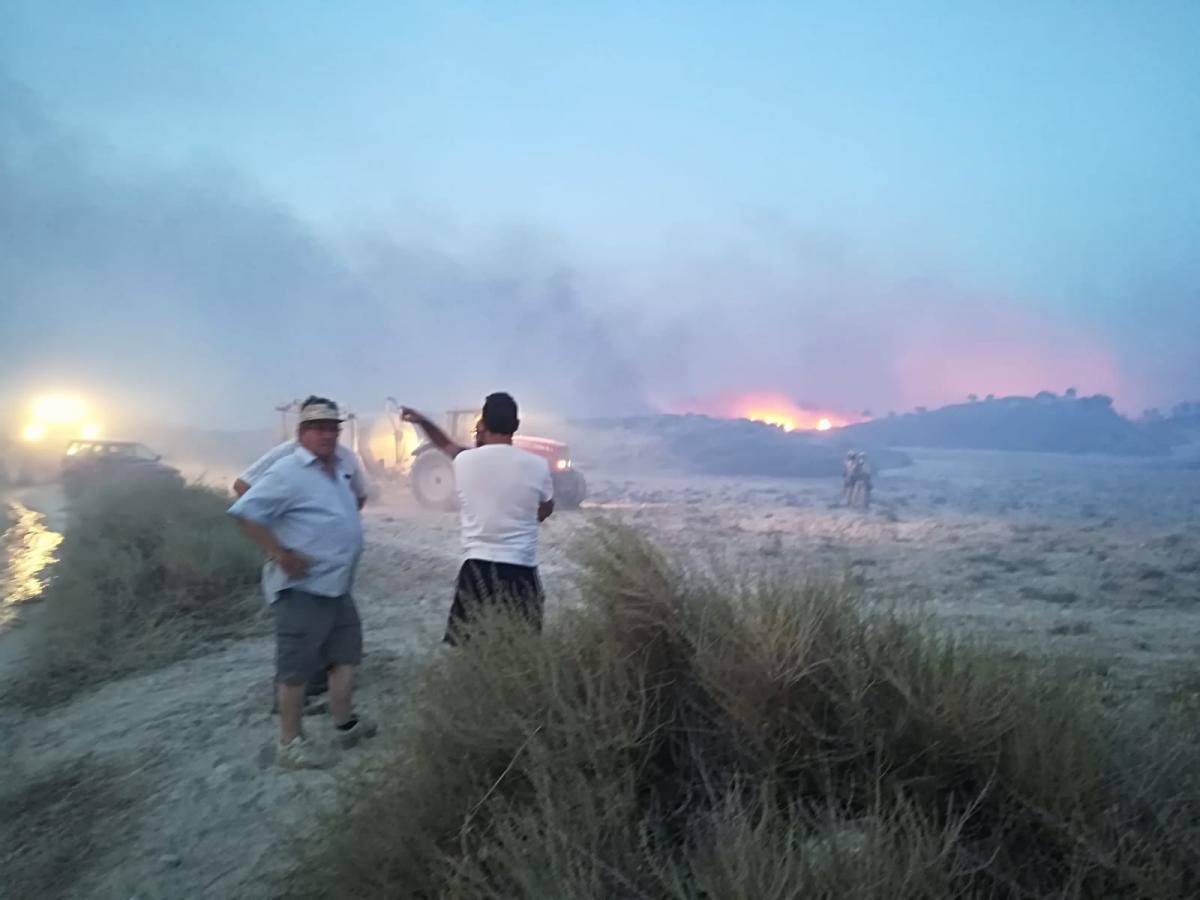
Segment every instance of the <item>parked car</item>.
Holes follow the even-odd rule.
[[[183,483],[183,478],[179,470],[161,462],[161,456],[141,442],[102,440],[74,440],[68,444],[62,460],[62,482],[67,493],[75,493],[87,486],[129,478],[145,479],[162,478]]]

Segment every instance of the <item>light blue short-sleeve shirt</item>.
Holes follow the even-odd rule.
[[[258,480],[279,460],[293,453],[299,445],[296,439],[289,439],[277,445],[257,459],[238,476],[246,484],[252,485]],[[359,498],[367,499],[371,496],[373,488],[353,450],[339,443],[336,452],[341,463],[353,472],[351,480],[352,487]]]
[[[293,452],[278,459],[228,510],[230,515],[268,527],[282,546],[310,559],[310,569],[302,578],[291,578],[274,561],[268,561],[263,569],[262,586],[268,603],[274,603],[280,591],[294,587],[320,596],[337,597],[350,593],[355,571],[363,549],[363,532],[352,472],[342,454],[336,455],[332,476],[312,452],[297,446]]]

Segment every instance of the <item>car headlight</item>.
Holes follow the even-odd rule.
[[[570,460],[565,459],[561,459],[557,461],[556,466],[557,470],[564,471],[570,468],[571,464]]]

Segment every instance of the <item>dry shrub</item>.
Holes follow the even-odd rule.
[[[11,700],[33,707],[63,701],[91,685],[137,671],[156,667],[199,652],[210,639],[236,635],[262,621],[261,603],[253,592],[260,569],[260,556],[225,513],[229,499],[208,488],[165,481],[121,481],[87,491],[76,500],[44,600],[43,615],[32,635],[31,669],[8,691]]]
[[[111,765],[86,757],[67,762],[30,781],[10,780],[15,787],[0,795],[0,872],[4,872],[0,893],[4,896],[50,900],[80,896],[75,889],[80,878],[104,854],[118,846],[129,823],[129,811],[139,792],[135,781]]]
[[[1124,739],[1086,688],[1036,664],[1008,659],[981,645],[943,634],[930,621],[866,607],[850,585],[700,573],[674,562],[638,533],[610,525],[588,534],[577,577],[585,604],[537,637],[497,617],[481,622],[466,649],[453,651],[416,678],[394,759],[358,784],[280,895],[303,897],[622,898],[703,898],[1188,897],[1200,890],[1195,737],[1176,734],[1152,744]]]

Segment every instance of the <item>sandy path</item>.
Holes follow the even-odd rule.
[[[2,724],[15,738],[7,749],[11,777],[24,780],[86,753],[138,774],[141,802],[130,814],[137,827],[117,860],[83,884],[80,896],[123,898],[239,897],[256,895],[247,884],[263,882],[287,858],[274,848],[316,811],[335,802],[337,782],[352,768],[367,763],[374,750],[371,743],[339,757],[337,767],[325,772],[284,772],[268,764],[275,724],[270,714],[272,641],[265,637],[229,643],[202,657],[105,686],[62,707],[16,722],[10,711]],[[403,687],[398,660],[406,655],[425,652],[436,643],[442,612],[430,602],[445,579],[442,564],[433,565],[404,554],[404,590],[400,596],[378,578],[364,577],[360,600],[368,634],[358,697],[362,710],[376,712],[399,700]],[[315,737],[326,739],[329,725],[324,717],[308,724]]]
[[[587,510],[553,517],[545,530],[544,571],[552,612],[568,597],[564,551],[581,526],[602,516],[617,517],[652,528],[670,545],[752,567],[779,563],[858,579],[873,599],[927,597],[933,611],[959,627],[984,632],[1019,653],[1066,653],[1108,673],[1125,690],[1170,690],[1173,666],[1192,673],[1200,656],[1200,471],[1185,481],[1122,462],[1094,462],[1082,476],[1077,463],[1041,457],[1020,459],[924,456],[914,469],[880,479],[877,510],[867,515],[832,507],[839,487],[831,482],[592,478],[596,502]],[[68,704],[32,718],[0,710],[0,726],[9,736],[5,778],[27,779],[88,752],[137,773],[141,801],[121,813],[133,829],[124,843],[84,879],[79,896],[103,898],[267,897],[273,875],[288,865],[288,846],[318,811],[332,807],[342,780],[378,760],[388,734],[346,753],[326,772],[284,772],[265,764],[274,727],[270,713],[271,640],[264,637],[224,644],[203,657],[102,687]],[[357,696],[363,711],[376,712],[403,704],[405,666],[438,647],[458,557],[455,517],[421,512],[394,491],[367,512],[369,540],[357,591],[367,631],[367,654]]]

